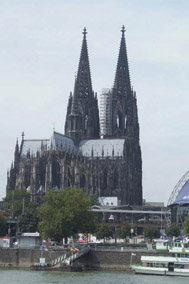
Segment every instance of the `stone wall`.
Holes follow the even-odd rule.
[[[76,265],[80,265],[85,269],[100,269],[109,270],[107,269],[116,270],[126,270],[130,269],[130,265],[132,261],[133,264],[140,264],[140,260],[142,255],[164,255],[168,253],[158,253],[154,251],[141,250],[137,250],[133,249],[132,251],[130,250],[126,249],[122,251],[120,250],[99,250],[91,249],[88,254],[83,256],[73,264]],[[134,256],[130,256],[133,251],[136,255]]]
[[[63,254],[63,250],[59,250],[41,251],[38,249],[28,249],[8,248],[0,248],[0,267],[4,267],[27,268],[31,267],[34,264],[39,262],[40,257],[44,257],[46,259],[46,263],[51,263],[53,259],[55,259]]]
[[[130,270],[131,256],[132,252],[136,253],[136,256],[132,256],[132,263],[140,263],[141,255],[164,255],[168,253],[158,253],[154,251],[140,250],[133,249],[133,250],[125,248],[123,250],[115,248],[116,249],[99,248],[101,249],[92,249],[86,254],[80,257],[78,260],[74,261],[74,266],[78,267],[82,266],[84,270],[85,269],[123,270]],[[46,259],[46,263],[51,263],[55,259],[65,253],[63,250],[57,250],[41,251],[37,249],[27,249],[5,248],[0,248],[0,267],[28,268],[29,268],[34,264],[39,262],[39,258],[42,257]]]

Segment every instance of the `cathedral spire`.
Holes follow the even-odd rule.
[[[77,75],[76,78],[75,86],[75,90],[74,95],[76,95],[80,97],[86,97],[90,95],[92,91],[92,86],[89,61],[88,53],[87,42],[86,38],[87,32],[86,28],[84,28],[83,31],[83,39],[80,57]]]
[[[75,78],[75,82],[73,96],[69,100],[67,111],[66,121],[65,126],[65,134],[70,137],[75,141],[76,145],[78,145],[81,139],[90,139],[99,137],[99,117],[98,104],[97,97],[94,97],[94,93],[92,89],[92,84],[90,70],[89,58],[88,54],[87,41],[86,39],[87,31],[85,27],[83,30],[83,36],[82,45],[79,63],[77,74]]]
[[[123,26],[121,30],[122,35],[121,40],[119,54],[118,59],[116,72],[114,84],[114,89],[118,94],[129,93],[131,90],[130,78],[129,71],[128,61],[127,54],[125,38],[125,27]]]

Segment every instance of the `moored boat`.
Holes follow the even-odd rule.
[[[141,265],[131,265],[132,270],[136,272],[134,273],[141,274],[159,275],[176,276],[189,276],[189,252],[188,243],[182,243],[170,242],[168,245],[168,250],[171,254],[164,256],[157,255],[153,256],[141,256]]]

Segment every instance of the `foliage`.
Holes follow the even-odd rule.
[[[185,234],[189,234],[189,215],[186,216],[186,217],[183,225]]]
[[[21,214],[22,214],[23,206],[24,203],[24,207],[27,208],[30,202],[30,194],[25,190],[13,190],[15,191],[10,191],[8,192],[6,197],[3,199],[4,203],[3,206],[5,211],[6,210],[12,211],[12,216],[17,217]]]
[[[154,238],[159,238],[160,236],[160,232],[158,228],[152,225],[150,225],[144,228],[144,235],[145,237],[150,239],[151,240]]]
[[[97,230],[96,235],[98,239],[104,239],[104,242],[106,238],[114,237],[113,236],[113,228],[112,224],[104,223],[102,223],[97,226]]]
[[[83,233],[94,232],[95,228],[94,219],[94,214],[89,211],[90,205],[90,200],[89,196],[80,189],[74,188],[68,188],[57,191],[51,189],[44,197],[44,202],[38,209],[39,223],[38,227],[41,233],[43,238],[50,237],[60,241],[63,236],[67,241],[67,238],[77,233],[81,232]]]
[[[130,233],[130,231],[131,227],[128,222],[121,222],[119,227],[117,231],[117,235],[119,238],[126,239],[126,235],[127,237]]]
[[[96,205],[100,205],[100,204],[96,195],[91,195],[89,196],[90,198],[90,206]]]
[[[26,211],[19,216],[18,220],[18,224],[22,232],[36,232],[38,228],[38,224],[39,218],[38,219],[37,209],[38,205],[35,203],[31,202],[28,207]]]
[[[0,237],[5,236],[7,232],[7,218],[5,217],[4,216],[1,212],[0,214]]]
[[[171,224],[171,226],[167,228],[166,229],[166,234],[171,237],[175,236],[176,237],[180,235],[180,230],[179,226],[178,226],[175,224]]]

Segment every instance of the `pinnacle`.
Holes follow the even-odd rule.
[[[82,33],[83,33],[85,40],[86,38],[87,30],[85,26]]]
[[[122,37],[124,37],[124,34],[126,30],[124,25],[123,25],[121,30],[122,34]]]
[[[130,79],[128,62],[127,55],[126,44],[124,35],[125,31],[126,31],[124,25],[121,30],[122,34],[122,35],[119,52],[117,65],[115,78],[114,85],[114,89],[115,89],[120,92],[121,91],[127,90],[127,92],[130,92],[131,87],[130,86]]]

